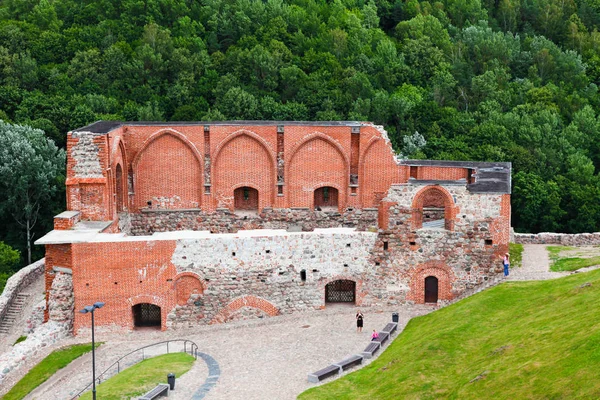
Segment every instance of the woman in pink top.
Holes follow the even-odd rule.
[[[373,330],[372,337],[372,341],[374,341],[378,339],[379,337],[379,335],[377,331],[375,330]]]

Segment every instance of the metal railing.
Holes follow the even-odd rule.
[[[181,339],[176,339],[156,343],[141,347],[128,353],[117,360],[96,377],[96,384],[100,384],[102,380],[106,380],[111,377],[121,372],[121,370],[129,367],[149,358],[159,355],[180,352],[184,352],[194,356],[197,360],[198,345],[191,340]],[[88,385],[71,398],[71,400],[77,399],[85,392],[91,388],[92,384],[91,381]],[[179,351],[175,350],[173,345],[169,346],[170,343],[177,343],[183,341],[183,345]],[[159,348],[161,345],[165,345],[166,352],[162,353]],[[141,352],[141,358],[138,356]],[[158,347],[158,352],[156,351]]]

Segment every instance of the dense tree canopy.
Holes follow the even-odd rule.
[[[4,0],[0,6],[0,119],[33,126],[64,147],[66,131],[99,119],[157,120],[273,119],[278,120],[368,120],[385,125],[398,152],[411,153],[403,148],[417,132],[427,141],[413,156],[441,159],[513,162],[513,224],[518,231],[556,230],[565,232],[600,231],[599,179],[600,155],[599,84],[600,78],[600,3],[595,0],[443,0],[439,1],[393,0]]]

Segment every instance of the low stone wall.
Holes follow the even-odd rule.
[[[583,246],[600,245],[600,232],[592,233],[572,234],[556,233],[544,232],[542,233],[534,234],[514,233],[514,243],[525,244],[553,244],[569,246]]]
[[[45,263],[45,259],[41,259],[20,270],[8,279],[7,283],[0,297],[0,320],[3,319],[10,305],[19,292],[44,273]]]
[[[335,211],[314,211],[307,208],[287,209],[268,209],[257,215],[247,213],[238,216],[227,209],[220,209],[213,213],[207,213],[200,210],[191,209],[187,210],[168,210],[152,209],[128,215],[129,220],[119,225],[125,232],[135,236],[144,235],[149,235],[155,232],[162,232],[182,230],[210,231],[214,233],[234,233],[240,230],[257,229],[289,229],[301,231],[312,231],[316,228],[349,227],[362,231],[377,227],[378,209],[360,209],[348,208],[342,213]]]
[[[30,357],[36,354],[43,348],[54,344],[58,341],[70,335],[72,331],[73,319],[73,292],[72,277],[70,274],[58,273],[54,280],[49,294],[50,298],[49,309],[50,321],[41,325],[34,329],[32,334],[28,335],[26,340],[13,346],[9,352],[0,355],[0,384],[8,374],[17,369]],[[40,314],[39,310],[34,310],[35,315],[31,318],[39,320]],[[43,272],[44,260],[40,260]]]
[[[30,357],[38,353],[41,349],[54,344],[71,333],[65,325],[51,320],[50,322],[43,324],[35,330],[33,334],[29,335],[26,340],[13,346],[9,352],[0,355],[0,386],[8,374],[16,370]]]

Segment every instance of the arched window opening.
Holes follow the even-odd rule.
[[[133,318],[134,322],[134,327],[161,327],[161,308],[157,305],[146,303],[140,303],[132,307]]]
[[[115,181],[116,189],[116,200],[117,212],[121,212],[124,211],[125,207],[124,184],[123,173],[121,165],[117,163],[116,170],[116,177]]]
[[[326,285],[325,290],[325,297],[326,303],[350,303],[354,304],[356,297],[356,282],[349,280],[336,280]]]
[[[437,303],[438,299],[438,279],[433,276],[429,276],[425,278],[424,293],[424,303]]]
[[[315,210],[320,211],[338,211],[338,190],[333,187],[326,186],[319,188],[314,191],[314,206]]]
[[[259,194],[257,190],[251,187],[241,187],[234,190],[234,207],[236,213],[257,213],[259,206]]]
[[[416,229],[424,228],[429,229],[441,229],[452,230],[453,226],[452,211],[451,206],[453,202],[449,194],[443,190],[436,187],[430,187],[417,195],[413,204],[414,222]]]

